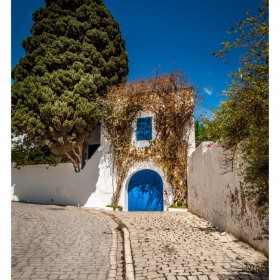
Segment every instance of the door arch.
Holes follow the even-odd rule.
[[[128,211],[163,211],[163,182],[161,176],[156,172],[152,170],[148,169],[144,169],[135,173],[130,179],[128,186]]]

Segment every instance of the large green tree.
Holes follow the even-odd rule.
[[[98,96],[105,96],[109,86],[118,84],[123,81],[128,73],[128,56],[125,50],[125,43],[120,31],[119,25],[105,6],[102,0],[45,0],[47,7],[42,7],[33,13],[34,24],[31,29],[32,36],[27,37],[22,43],[26,53],[12,71],[12,77],[14,81],[12,88],[12,132],[16,135],[25,135],[30,144],[43,147],[47,146],[54,155],[66,156],[73,164],[77,172],[85,166],[85,148],[92,135],[100,117],[100,107],[96,100]]]
[[[269,66],[268,62],[269,54],[269,47],[268,38],[269,34],[268,17],[268,1],[265,0],[260,8],[257,16],[254,16],[248,11],[246,19],[238,22],[236,28],[231,28],[229,33],[237,36],[235,42],[223,42],[224,49],[214,54],[214,57],[223,57],[234,48],[243,48],[245,52],[241,59],[240,66],[237,71],[230,74],[232,81],[227,91],[227,97],[213,114],[213,120],[206,120],[208,132],[213,139],[219,139],[220,142],[231,157],[226,157],[232,162],[237,154],[239,155],[240,169],[244,179],[243,189],[245,193],[250,200],[254,201],[255,205],[263,209],[267,209],[268,205],[268,197],[269,193],[268,188],[269,174],[268,170],[269,162],[269,145],[268,141],[269,137],[269,128],[268,124],[269,110]]]

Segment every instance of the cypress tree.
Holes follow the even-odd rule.
[[[53,154],[69,157],[77,173],[85,166],[84,154],[85,148],[90,140],[100,117],[100,109],[96,98],[105,95],[110,86],[117,85],[123,81],[128,73],[128,56],[125,50],[125,43],[120,31],[119,25],[105,6],[102,0],[45,0],[47,7],[42,7],[35,11],[32,16],[34,21],[31,31],[32,35],[23,40],[22,45],[27,53],[12,70],[12,78],[15,82],[12,86],[12,131],[16,136],[25,134],[30,144],[43,147],[47,146]]]

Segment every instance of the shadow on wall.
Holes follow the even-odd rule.
[[[73,166],[71,163],[62,163],[54,167],[43,164],[26,166],[21,168],[20,170],[12,168],[12,200],[45,204],[72,205],[81,206],[85,205],[91,195],[95,195],[97,188],[97,184],[100,174],[100,166],[104,160],[106,162],[107,152],[108,152],[104,146],[101,146],[88,161],[82,171],[75,174]],[[98,201],[98,196],[95,200]]]

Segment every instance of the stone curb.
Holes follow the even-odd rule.
[[[122,228],[122,230],[124,234],[124,244],[125,258],[126,276],[126,280],[134,280],[134,269],[133,265],[131,249],[130,242],[130,237],[129,232],[127,228]]]
[[[120,223],[119,225],[123,232],[124,246],[124,254],[125,272],[125,276],[126,274],[125,280],[135,280],[134,273],[134,269],[132,257],[130,242],[130,235],[128,230],[123,223]],[[104,219],[111,219],[115,222],[118,223],[110,217],[107,215],[112,215],[103,210],[102,212],[106,215],[106,218]],[[118,220],[119,220],[115,215],[114,217]]]
[[[166,211],[173,212],[188,212],[188,209],[186,208],[168,208],[168,210]]]

